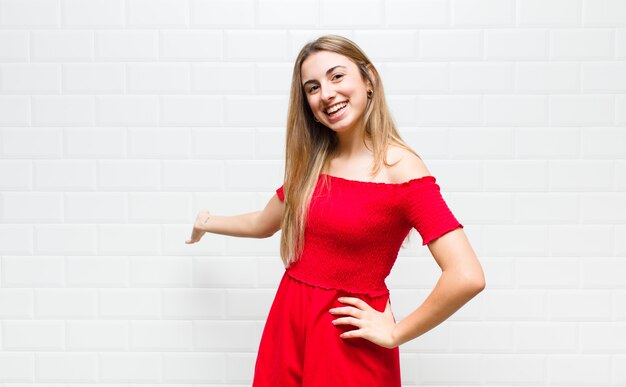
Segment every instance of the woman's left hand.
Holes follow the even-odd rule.
[[[364,301],[358,298],[350,297],[341,297],[338,301],[346,304],[355,305],[352,307],[341,307],[329,309],[329,312],[334,315],[347,315],[352,317],[342,317],[332,321],[334,325],[352,325],[358,327],[359,329],[345,332],[339,336],[342,338],[363,338],[383,347],[388,348],[395,348],[396,346],[392,333],[396,324],[395,319],[391,310],[391,306],[389,298],[384,312],[380,312],[373,308]]]

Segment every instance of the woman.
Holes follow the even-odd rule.
[[[262,211],[231,217],[210,215],[206,210],[198,214],[189,243],[195,243],[207,232],[244,237],[269,237],[282,228],[280,253],[286,268],[265,325],[256,362],[253,386],[400,386],[399,346],[421,335],[441,323],[484,288],[483,271],[461,225],[444,202],[438,185],[422,160],[400,137],[388,110],[380,77],[372,63],[355,43],[340,36],[328,35],[306,44],[299,53],[294,66],[287,129],[284,183]],[[442,274],[434,289],[421,306],[401,321],[396,322],[384,280],[392,269],[399,249],[413,227],[418,231],[442,270]]]

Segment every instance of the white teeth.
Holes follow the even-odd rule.
[[[344,107],[347,105],[347,102],[346,102],[339,104],[332,107],[326,110],[327,114],[331,114]]]

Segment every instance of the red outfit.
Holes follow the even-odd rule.
[[[331,321],[345,316],[329,314],[328,309],[349,305],[338,302],[337,297],[346,296],[360,298],[380,312],[384,311],[390,295],[384,280],[390,272],[402,243],[411,229],[415,228],[420,233],[424,245],[450,231],[463,226],[456,219],[442,197],[434,176],[427,176],[396,184],[359,181],[321,174],[316,185],[307,216],[303,254],[284,273],[265,325],[255,366],[254,387],[277,386],[329,387],[336,386],[400,386],[399,348],[388,349],[361,338],[342,339],[338,336],[343,332],[359,328],[351,325],[333,325]],[[283,185],[275,191],[279,198],[284,201]]]

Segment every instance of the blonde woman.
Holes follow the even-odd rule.
[[[206,211],[199,212],[188,244],[198,242],[205,232],[236,236],[265,238],[282,229],[280,252],[286,270],[279,285],[264,328],[256,361],[253,387],[276,386],[401,386],[399,346],[425,333],[445,320],[485,287],[484,273],[462,227],[441,196],[439,186],[421,158],[399,136],[387,106],[380,77],[373,64],[355,43],[341,36],[327,35],[306,44],[297,57],[293,71],[287,127],[284,183],[262,211],[232,217],[211,215]],[[399,322],[395,321],[385,280],[395,262],[400,248],[414,227],[443,271],[434,289],[418,308]]]

